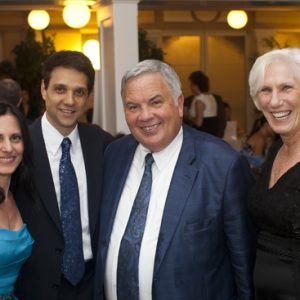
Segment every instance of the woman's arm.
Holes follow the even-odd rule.
[[[190,119],[193,124],[194,125],[198,127],[202,126],[203,122],[203,116],[205,108],[205,104],[200,100],[196,100],[195,107],[195,117],[191,117]]]
[[[252,135],[252,136],[248,138],[247,143],[251,145],[252,146],[253,154],[255,155],[259,155],[264,156],[266,147],[266,142],[265,138],[261,136],[257,133],[256,133]]]

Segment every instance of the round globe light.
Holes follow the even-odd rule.
[[[227,21],[230,26],[231,27],[235,29],[240,29],[244,27],[247,23],[248,22],[248,18],[246,12],[242,10],[232,10],[228,13],[227,17]]]
[[[100,52],[99,41],[94,39],[92,39],[86,41],[83,46],[83,51],[84,53],[91,61],[95,70],[99,70],[100,68]]]
[[[49,25],[50,19],[48,12],[44,10],[33,10],[28,14],[28,18],[27,19],[30,26],[32,28],[36,30],[42,30],[46,28]]]
[[[91,14],[90,10],[88,6],[79,2],[78,3],[74,2],[69,4],[64,7],[63,12],[63,17],[64,21],[69,27],[74,28],[81,28],[83,27],[89,22]]]

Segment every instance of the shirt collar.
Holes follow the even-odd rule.
[[[61,144],[62,141],[65,136],[64,136],[49,122],[47,118],[46,113],[43,114],[41,121],[43,135],[47,150],[48,151],[53,155],[56,155],[60,148]],[[76,148],[76,144],[79,142],[79,138],[78,127],[76,124],[76,126],[72,131],[67,137],[69,137],[73,146],[74,147],[70,147],[72,152],[72,149]]]
[[[152,153],[153,155],[154,161],[159,171],[163,170],[169,164],[170,158],[171,157],[173,156],[175,152],[181,148],[183,139],[183,132],[182,125],[178,133],[175,138],[171,141],[171,143],[162,150],[158,152]],[[137,161],[140,165],[139,166],[140,168],[144,168],[145,158],[146,154],[150,152],[148,149],[143,146],[143,145],[139,144],[137,150]]]

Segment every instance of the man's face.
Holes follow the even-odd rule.
[[[178,99],[174,99],[170,89],[162,76],[158,73],[154,73],[152,74],[144,74],[130,80],[128,82],[125,88],[124,95],[124,105],[125,117],[130,130],[137,140],[145,147],[152,152],[156,152],[160,151],[170,144],[170,143],[176,136],[180,129],[182,123],[183,109],[183,95],[179,96]]]
[[[62,135],[66,136],[73,130],[84,111],[87,100],[89,95],[88,91],[87,78],[85,74],[76,70],[62,67],[56,67],[51,74],[47,90],[43,81],[41,85],[41,93],[46,105],[46,115],[48,120]]]

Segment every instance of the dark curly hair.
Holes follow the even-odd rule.
[[[189,79],[193,84],[197,86],[202,93],[206,93],[209,92],[210,85],[209,78],[201,71],[195,71],[190,74]]]

